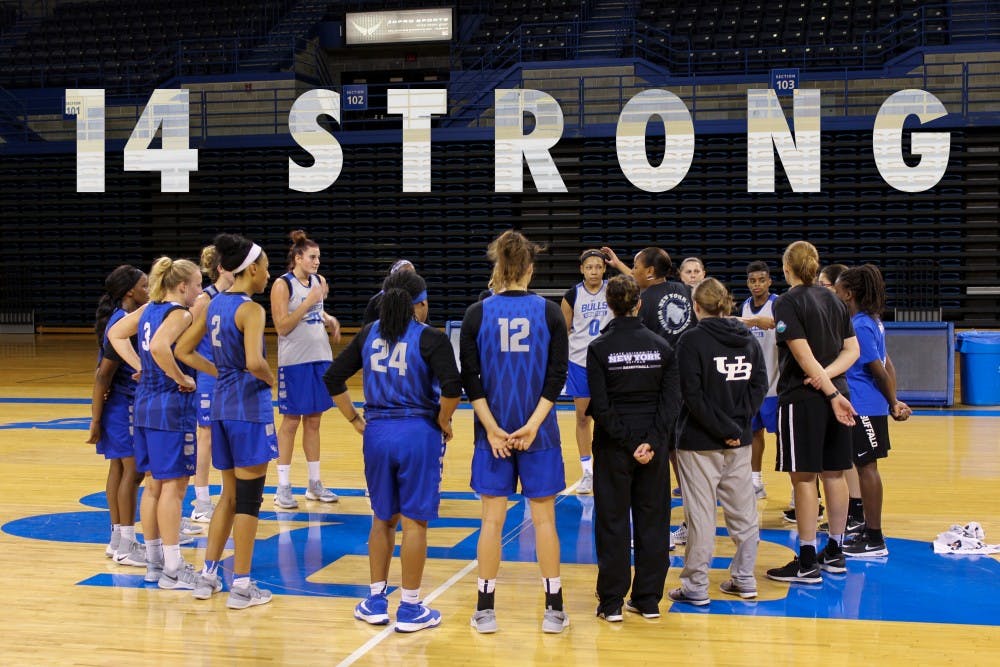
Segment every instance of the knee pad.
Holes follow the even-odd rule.
[[[249,515],[255,517],[259,515],[260,508],[263,498],[263,491],[266,478],[262,476],[258,478],[249,480],[243,479],[235,479],[235,513]]]

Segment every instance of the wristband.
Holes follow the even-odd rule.
[[[356,412],[354,417],[349,420],[349,423],[353,423],[352,424],[356,421],[361,417],[360,413]]]
[[[839,390],[835,390],[834,392],[825,396],[825,397],[828,401],[832,401],[836,397],[841,395],[841,393]]]

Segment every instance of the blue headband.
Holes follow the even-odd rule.
[[[427,300],[427,291],[425,290],[421,292],[415,297],[414,297],[412,302],[414,306],[415,305],[419,304]]]

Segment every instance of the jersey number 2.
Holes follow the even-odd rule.
[[[221,315],[214,315],[211,320],[211,343],[212,347],[222,348],[222,344],[219,336],[221,328]]]

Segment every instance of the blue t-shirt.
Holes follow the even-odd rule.
[[[134,422],[135,426],[171,431],[192,432],[196,429],[195,392],[180,392],[177,383],[167,375],[154,360],[149,350],[150,342],[158,329],[171,311],[184,308],[180,304],[171,302],[150,302],[140,317],[138,330],[139,340],[139,354],[143,371],[135,394],[134,409]],[[194,370],[178,361],[177,365],[184,374],[194,377]]]
[[[372,326],[362,348],[364,394],[366,419],[390,417],[424,416],[432,419],[437,417],[440,400],[440,390],[438,380],[421,354],[420,345],[422,333],[427,326],[414,320],[396,343],[390,346],[380,335],[380,322],[376,321]]]
[[[875,382],[873,375],[865,366],[874,361],[885,363],[886,355],[884,327],[881,321],[873,318],[869,314],[859,312],[851,318],[860,349],[860,357],[846,373],[851,403],[860,416],[888,416],[889,408],[888,403]]]
[[[211,420],[230,420],[257,423],[272,423],[274,419],[270,387],[247,370],[244,337],[244,333],[237,328],[235,318],[237,309],[251,300],[246,294],[223,292],[212,299],[208,306],[206,317],[208,333],[213,349],[212,356],[218,372],[211,404]],[[262,336],[262,351],[266,350]]]

